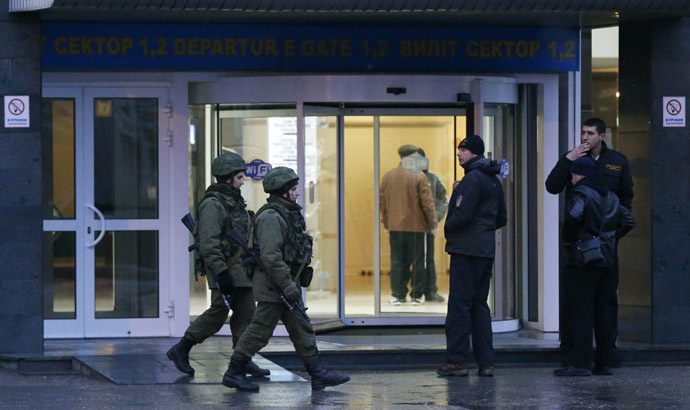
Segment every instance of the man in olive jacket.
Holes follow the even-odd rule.
[[[303,281],[304,274],[311,277],[311,268],[303,268],[309,264],[311,253],[311,237],[305,233],[306,226],[301,212],[302,208],[296,201],[299,194],[297,188],[299,178],[291,168],[277,166],[267,173],[263,182],[264,191],[270,194],[266,204],[257,212],[255,232],[260,254],[261,266],[255,270],[253,278],[255,299],[258,303],[255,314],[249,326],[238,342],[222,382],[224,386],[244,391],[258,391],[260,387],[245,379],[245,367],[251,360],[252,356],[267,344],[279,320],[283,322],[297,353],[310,376],[313,390],[321,390],[328,386],[335,386],[349,381],[349,377],[326,371],[319,359],[314,330],[310,322],[297,308],[291,309],[281,299],[281,292],[289,304],[304,308],[301,285],[308,286],[309,280]]]
[[[213,159],[211,170],[217,181],[208,187],[204,198],[200,201],[198,215],[199,253],[206,267],[206,277],[211,294],[211,306],[190,324],[182,339],[167,352],[168,357],[180,372],[191,375],[195,372],[189,361],[189,353],[192,347],[218,332],[225,322],[230,312],[222,296],[225,295],[230,302],[232,313],[230,320],[233,348],[251,321],[255,308],[251,282],[247,268],[238,257],[233,258],[239,248],[226,238],[233,227],[237,227],[245,238],[249,238],[249,231],[253,228],[250,214],[246,209],[240,189],[244,182],[245,162],[239,154],[228,153]],[[254,376],[266,376],[270,374],[269,370],[259,368],[255,363],[251,362],[246,367],[246,372]]]
[[[501,165],[484,157],[484,144],[480,136],[474,135],[464,139],[459,145],[457,155],[460,165],[465,169],[465,175],[453,190],[444,229],[447,242],[446,250],[450,255],[450,290],[448,302],[448,311],[445,325],[447,344],[447,362],[436,371],[441,376],[468,376],[467,360],[470,353],[470,334],[475,358],[479,367],[478,376],[492,377],[495,358],[492,342],[493,338],[490,311],[487,301],[495,255],[495,231],[507,223],[507,213],[502,185],[497,176]]]

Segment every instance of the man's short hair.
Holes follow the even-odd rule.
[[[598,134],[604,134],[606,131],[606,126],[605,122],[601,119],[596,117],[592,117],[583,122],[583,126],[588,126],[590,127],[595,126]]]

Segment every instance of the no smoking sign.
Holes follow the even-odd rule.
[[[663,127],[685,127],[685,97],[663,97]]]
[[[29,96],[4,96],[4,108],[5,128],[27,128],[30,126],[29,119]]]

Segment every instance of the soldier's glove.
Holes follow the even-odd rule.
[[[287,285],[283,287],[283,293],[286,299],[292,303],[296,303],[300,300],[302,295],[301,291],[293,281],[289,281]]]
[[[221,294],[228,295],[232,295],[233,286],[232,279],[228,268],[217,275],[216,282],[219,290]]]

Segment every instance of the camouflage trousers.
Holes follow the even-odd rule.
[[[318,355],[314,330],[310,322],[303,317],[296,309],[291,311],[282,303],[266,302],[259,302],[249,327],[241,337],[235,349],[235,353],[249,359],[267,344],[280,319],[285,326],[296,352],[302,361],[306,361]]]
[[[211,306],[196,319],[190,325],[186,331],[184,337],[193,341],[198,344],[219,331],[228,317],[229,311],[218,289],[211,289]],[[250,323],[255,311],[255,306],[252,288],[248,287],[238,287],[233,289],[231,297],[231,302],[232,314],[230,318],[230,326],[233,342],[233,348],[235,347],[239,339]]]

